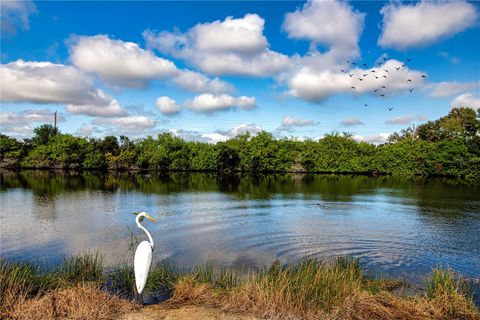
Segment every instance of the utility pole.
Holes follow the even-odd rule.
[[[54,128],[56,132],[57,126],[57,111],[55,111],[54,116]]]

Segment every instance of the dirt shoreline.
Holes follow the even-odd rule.
[[[132,312],[127,313],[120,317],[120,320],[260,320],[261,318],[254,317],[250,315],[228,312],[213,308],[191,305],[182,305],[174,306],[167,304],[158,304],[156,305],[152,305],[146,306]]]

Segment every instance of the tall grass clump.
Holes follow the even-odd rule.
[[[60,274],[63,279],[73,283],[84,282],[97,282],[101,281],[104,269],[103,261],[103,257],[97,252],[93,253],[87,252],[83,253],[69,258],[64,260],[63,265],[59,269]]]
[[[49,273],[37,266],[25,263],[13,263],[0,260],[0,318],[5,318],[7,314],[11,311],[13,306],[21,299],[31,298],[45,293],[49,290],[53,290],[59,286],[58,280],[53,273]]]
[[[450,269],[442,269],[438,267],[432,270],[432,273],[427,282],[427,287],[426,296],[436,305],[441,308],[441,312],[453,318],[468,319],[468,315],[476,314],[479,320],[480,319],[480,315],[473,301],[473,298],[469,289],[468,283],[466,280],[459,277]]]
[[[107,279],[107,289],[112,292],[119,295],[128,297],[132,297],[135,289],[135,285],[134,270],[132,266],[124,262],[119,267],[115,268],[112,272],[108,274]]]
[[[207,262],[206,264],[197,266],[192,271],[191,275],[195,281],[206,284],[209,284],[216,288],[225,289],[230,289],[239,286],[241,282],[240,276],[237,272],[228,269],[224,267],[215,269],[211,262]]]
[[[181,273],[169,260],[165,260],[153,266],[151,271],[147,280],[146,288],[151,291],[171,291],[181,274]]]

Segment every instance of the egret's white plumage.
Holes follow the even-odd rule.
[[[145,286],[148,276],[149,271],[152,263],[152,255],[154,247],[154,243],[152,238],[150,234],[147,229],[143,227],[140,223],[140,218],[145,217],[153,221],[157,221],[146,212],[142,212],[137,215],[136,220],[137,226],[145,232],[149,240],[150,241],[142,241],[138,246],[135,253],[134,262],[135,279],[137,291],[140,295],[141,294]]]

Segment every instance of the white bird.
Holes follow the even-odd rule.
[[[142,217],[145,217],[157,223],[157,220],[145,212],[140,212],[136,218],[136,222],[137,226],[145,232],[149,240],[150,241],[142,241],[138,246],[135,252],[134,261],[134,266],[135,278],[136,286],[138,294],[141,294],[145,286],[148,276],[149,272],[152,262],[152,255],[154,247],[154,242],[150,234],[147,229],[140,224]]]

